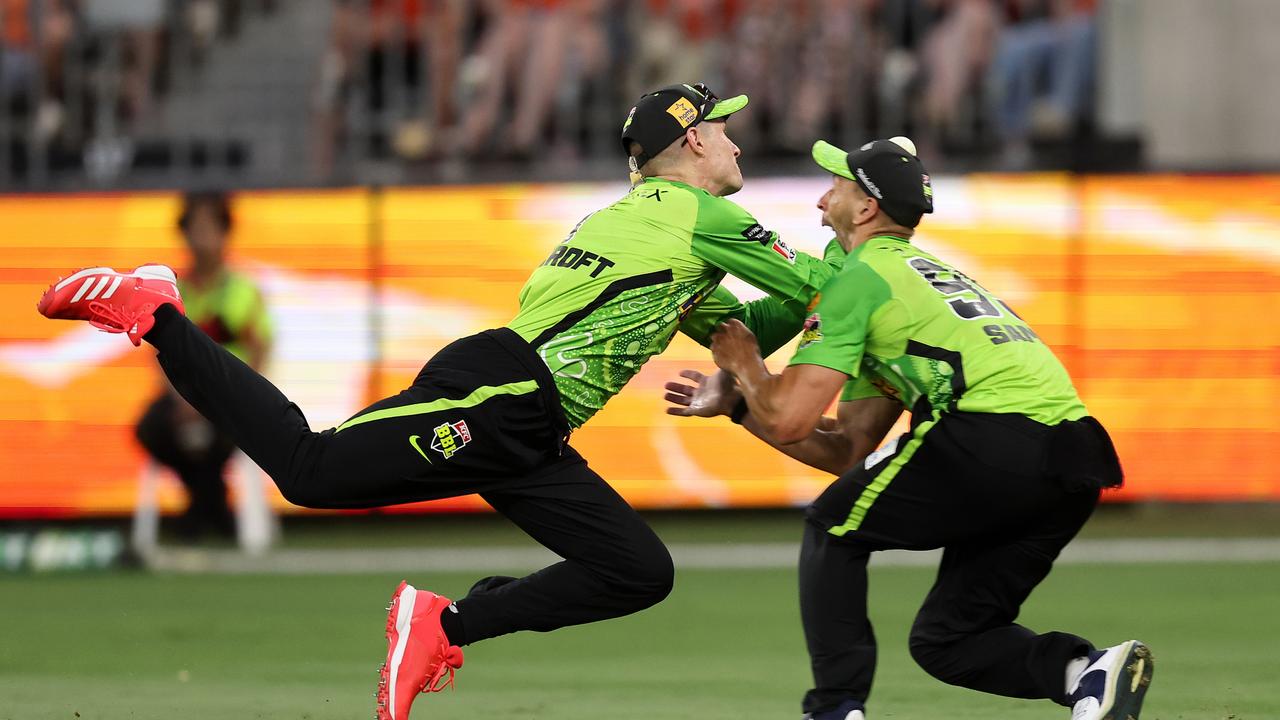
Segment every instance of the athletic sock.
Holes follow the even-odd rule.
[[[1075,687],[1084,671],[1087,667],[1089,663],[1088,657],[1078,657],[1071,660],[1067,663],[1065,673],[1066,687],[1065,691],[1067,695],[1070,695]]]
[[[153,316],[155,320],[154,326],[143,337],[143,339],[154,345],[156,340],[173,321],[181,315],[175,307],[167,303],[162,305],[153,312]]]
[[[455,603],[442,610],[440,618],[441,626],[450,644],[460,646],[468,645],[465,635],[465,631],[460,614]]]

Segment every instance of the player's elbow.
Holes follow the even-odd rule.
[[[812,433],[815,423],[807,418],[792,416],[790,417],[782,417],[770,424],[769,435],[778,445],[789,445],[803,441]]]

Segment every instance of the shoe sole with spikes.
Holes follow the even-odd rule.
[[[1103,716],[1103,720],[1138,720],[1144,698],[1152,680],[1154,668],[1154,658],[1149,648],[1137,640],[1130,642],[1120,666],[1124,669],[1120,672],[1114,687],[1114,695],[1110,708]]]

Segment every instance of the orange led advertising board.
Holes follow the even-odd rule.
[[[1273,411],[1280,397],[1280,177],[1079,177],[1026,175],[935,178],[936,213],[926,217],[915,242],[959,267],[1016,308],[1065,361],[1090,409],[1111,431],[1127,470],[1127,484],[1110,499],[1229,500],[1280,499],[1280,472],[1272,461],[1280,436]],[[509,321],[525,277],[583,216],[623,194],[625,185],[607,184],[243,193],[235,197],[231,263],[254,277],[265,295],[277,336],[266,374],[304,410],[313,428],[332,427],[367,404],[406,386],[431,354],[455,338]],[[188,262],[175,226],[180,200],[173,194],[0,197],[0,511],[0,517],[57,517],[129,513],[146,459],[133,438],[133,425],[161,386],[153,353],[83,324],[44,320],[33,304],[50,280],[76,267]],[[797,506],[812,499],[831,479],[775,452],[726,420],[681,419],[666,415],[661,386],[684,368],[711,369],[708,352],[682,337],[652,362],[571,441],[599,473],[639,508]],[[815,178],[755,180],[734,199],[799,249],[818,253],[830,237],[813,205],[829,183]],[[405,509],[471,509],[485,506],[472,496]],[[180,489],[168,482],[161,501],[170,510],[182,506]],[[731,278],[725,282],[744,299],[760,294]],[[770,360],[779,369],[794,348],[790,345]]]

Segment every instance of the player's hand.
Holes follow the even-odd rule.
[[[722,371],[709,376],[694,370],[682,370],[679,375],[692,381],[697,384],[693,386],[677,382],[667,382],[664,387],[668,392],[663,397],[674,406],[667,408],[666,412],[673,415],[684,416],[713,417],[719,415],[729,415],[740,397],[732,376]]]
[[[721,369],[737,375],[747,368],[762,362],[761,354],[756,337],[743,323],[736,319],[731,319],[719,325],[711,338],[711,349],[715,363]]]

